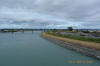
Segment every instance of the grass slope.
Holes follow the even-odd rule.
[[[66,38],[78,40],[85,41],[93,42],[98,43],[100,43],[100,39],[94,38],[85,37],[81,36],[76,36],[68,35],[58,34],[54,32],[45,32],[48,34],[55,36]]]

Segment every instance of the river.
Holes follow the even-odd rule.
[[[38,31],[30,32],[32,31],[28,31],[23,33],[22,32],[8,33],[0,33],[0,66],[76,66],[74,65],[79,66],[98,66],[100,65],[100,61],[97,60],[83,55],[79,53],[69,50],[59,46],[58,45],[51,42],[42,38],[41,36],[40,38],[41,32],[42,31]],[[86,63],[86,61],[91,61],[91,63]],[[78,63],[78,61],[81,61],[81,63]],[[83,62],[84,60],[84,64]]]

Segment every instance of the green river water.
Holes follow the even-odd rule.
[[[0,66],[100,66],[100,61],[97,60],[83,55],[79,53],[69,50],[59,46],[58,45],[51,42],[42,38],[41,36],[40,38],[41,32],[42,31],[34,31],[33,33],[30,31],[29,31],[22,33],[23,32],[18,32],[11,34],[13,33],[0,33]],[[91,61],[91,63],[86,63],[86,61]],[[78,63],[78,61],[81,61],[81,63]],[[83,62],[85,63],[82,63]]]

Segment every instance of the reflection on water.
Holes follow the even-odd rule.
[[[32,32],[33,31],[27,31],[29,32],[24,32],[8,33],[0,33],[0,66],[76,66],[74,65],[79,66],[91,66],[89,65],[93,66],[96,65],[94,66],[99,66],[100,62],[100,61],[96,60],[86,56],[80,54],[75,52],[61,47],[40,37],[41,32],[40,31],[36,31]]]

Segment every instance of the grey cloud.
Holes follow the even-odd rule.
[[[45,28],[66,28],[68,26],[73,26],[73,24],[77,24],[74,26],[81,25],[82,25],[84,29],[88,24],[88,28],[91,28],[91,24],[92,25],[93,25],[92,27],[95,28],[100,28],[99,25],[100,25],[99,21],[100,21],[99,17],[100,19],[100,0],[0,0],[0,19],[5,19],[5,20],[9,19],[9,21],[7,22],[3,22],[5,21],[0,20],[0,25],[2,25],[2,27],[5,27],[5,25],[8,27],[10,27],[12,25],[14,25],[14,27],[18,26],[25,27],[30,27],[28,26],[32,27],[35,26],[37,29],[37,27],[41,28],[39,27],[44,27],[45,25]],[[27,26],[22,25],[24,24],[27,25]],[[6,25],[11,25],[9,26]]]

